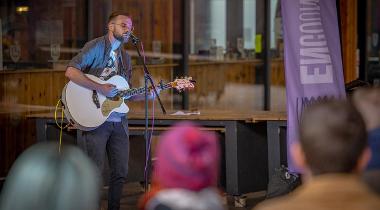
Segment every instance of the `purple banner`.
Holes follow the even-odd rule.
[[[288,116],[287,125],[287,132],[288,151],[290,145],[298,140],[299,124],[299,120],[303,109],[307,106],[316,101],[330,98],[345,98],[345,94],[343,72],[341,57],[340,38],[338,27],[337,9],[335,0],[281,0],[281,8],[283,25],[285,70],[287,101],[287,112]],[[288,165],[291,171],[299,171],[295,166],[288,152]]]

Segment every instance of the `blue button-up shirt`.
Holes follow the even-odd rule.
[[[68,65],[69,67],[73,67],[78,69],[82,71],[87,74],[91,74],[99,77],[105,68],[110,57],[111,48],[111,44],[106,34],[105,36],[99,37],[88,42],[85,45],[77,55],[72,59]],[[119,64],[118,67],[118,74],[124,77],[128,82],[131,87],[130,81],[132,71],[131,58],[125,51],[125,59],[122,59],[121,46],[117,51],[117,60]]]

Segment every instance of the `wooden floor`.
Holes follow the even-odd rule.
[[[121,202],[121,210],[136,210],[138,209],[137,205],[139,198],[143,195],[144,191],[144,187],[137,182],[132,182],[134,183],[127,183],[124,188],[123,192],[123,196]],[[226,203],[226,209],[231,210],[240,210],[251,209],[258,203],[264,199],[265,193],[266,192],[257,192],[255,193],[251,193],[244,195],[246,198],[245,203],[246,201],[246,206],[244,207],[235,207],[235,202],[233,197],[231,196],[225,196],[224,199]],[[104,189],[104,193],[102,197],[102,203],[101,210],[106,210],[107,208],[107,198],[106,193],[107,189]]]

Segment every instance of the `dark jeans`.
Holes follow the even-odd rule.
[[[128,128],[124,127],[121,122],[106,122],[94,130],[86,132],[84,132],[86,140],[86,149],[89,156],[96,164],[101,172],[104,165],[105,153],[107,152],[110,170],[110,175],[108,197],[108,210],[120,209],[120,201],[122,194],[123,185],[127,175],[128,170],[129,148]]]

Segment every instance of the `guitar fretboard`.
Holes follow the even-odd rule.
[[[145,88],[143,87],[139,87],[141,88],[134,88],[126,90],[120,91],[118,94],[119,97],[124,97],[128,98],[136,95],[140,95],[145,93]],[[156,86],[156,87],[161,89],[162,90],[168,89],[173,87],[172,82],[165,84]],[[149,87],[148,90],[149,91],[152,87]]]

